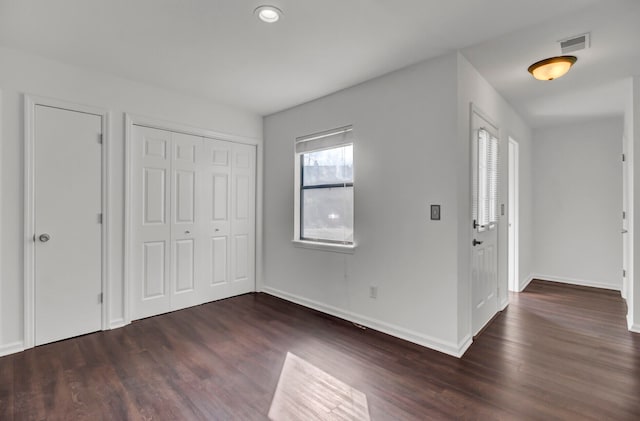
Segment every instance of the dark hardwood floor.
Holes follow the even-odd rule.
[[[250,294],[139,321],[121,329],[83,336],[0,358],[0,420],[192,420],[266,420],[287,351],[366,395],[371,420],[483,419],[640,420],[640,335],[626,331],[625,304],[616,292],[533,281],[524,293],[511,295],[510,306],[481,334],[461,360],[369,330],[361,330],[350,324],[264,294]]]

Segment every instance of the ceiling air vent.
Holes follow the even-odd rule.
[[[559,41],[561,48],[562,54],[566,54],[577,51],[585,49],[590,47],[590,34],[586,33],[581,35],[572,37]]]

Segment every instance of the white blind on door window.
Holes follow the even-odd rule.
[[[499,173],[499,167],[498,162],[499,158],[498,139],[485,129],[479,129],[477,133],[476,152],[475,159],[477,160],[476,167],[476,172],[473,178],[473,217],[479,229],[482,230],[496,223],[498,219],[498,211],[499,191],[498,187]]]
[[[332,148],[353,143],[352,127],[350,126],[345,127],[311,135],[297,138],[295,147],[296,153],[304,153],[310,151],[314,151]]]

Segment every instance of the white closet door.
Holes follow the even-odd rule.
[[[231,244],[231,260],[230,264],[231,274],[231,294],[236,295],[255,291],[255,170],[256,150],[255,146],[239,144],[234,144],[232,149],[231,220],[230,228]]]
[[[205,156],[208,161],[208,167],[205,171],[205,197],[209,198],[206,204],[208,247],[207,258],[210,263],[208,270],[207,301],[225,298],[255,290],[255,162],[256,150],[254,146],[237,144],[205,138]]]
[[[171,205],[170,185],[171,181],[171,132],[139,126],[133,126],[132,177],[132,233],[134,238],[131,253],[131,281],[133,285],[133,318],[138,319],[171,311],[171,290],[170,286],[171,274]]]
[[[207,198],[204,210],[206,218],[207,251],[205,259],[209,262],[207,269],[206,297],[207,301],[223,298],[231,295],[230,284],[230,268],[231,251],[230,247],[231,181],[232,143],[210,139],[205,139],[205,155],[207,162],[207,167],[205,171],[205,197]]]
[[[132,168],[132,223],[131,280],[133,287],[133,318],[138,319],[255,290],[255,146],[243,145],[138,126],[134,126]]]
[[[203,302],[198,295],[197,280],[203,277],[202,269],[203,263],[200,249],[205,238],[201,224],[202,214],[200,207],[201,194],[199,192],[201,180],[200,162],[202,158],[203,140],[199,137],[177,133],[171,133],[173,155],[171,165],[172,178],[171,191],[171,221],[171,290],[172,298],[171,309],[175,310],[199,304]]]

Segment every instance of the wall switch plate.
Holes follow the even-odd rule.
[[[431,205],[430,210],[430,219],[433,220],[440,220],[441,218],[441,216],[440,205]]]

